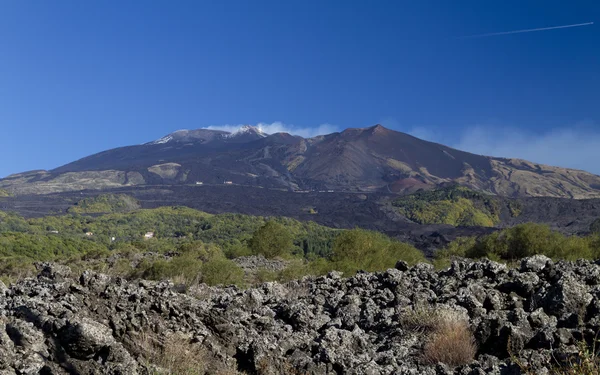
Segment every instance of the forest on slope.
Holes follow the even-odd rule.
[[[69,209],[67,214],[26,219],[14,213],[0,211],[0,277],[7,281],[31,275],[36,262],[53,261],[67,264],[75,270],[92,269],[125,277],[154,279],[177,278],[184,284],[203,282],[210,284],[234,284],[243,285],[272,280],[288,280],[308,275],[319,275],[335,269],[350,275],[358,270],[378,271],[394,267],[398,260],[410,263],[431,262],[438,268],[447,267],[455,257],[487,258],[510,263],[520,258],[536,254],[544,254],[555,259],[600,259],[600,220],[593,223],[587,236],[567,236],[540,224],[525,223],[484,235],[459,237],[437,252],[429,260],[413,246],[391,238],[379,232],[360,229],[335,229],[312,222],[277,216],[269,217],[238,214],[212,214],[181,206],[141,209],[135,200],[125,195],[103,195],[83,199]],[[496,201],[464,189],[443,192],[425,192],[406,200],[400,208],[413,210],[431,218],[440,213],[438,201],[442,198],[450,202],[468,198],[475,202],[466,208],[479,210],[483,218],[493,218],[499,211]],[[235,261],[249,256],[259,256],[280,261],[281,266],[273,268],[261,264],[249,273]]]

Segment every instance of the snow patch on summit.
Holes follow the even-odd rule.
[[[260,129],[262,128],[248,125],[245,125],[225,136],[226,137],[233,137],[245,134],[249,134],[253,133],[257,134],[263,138],[268,136],[269,135]]]
[[[168,135],[159,139],[148,143],[148,145],[153,145],[164,144],[172,140],[173,138],[173,136],[172,135]]]

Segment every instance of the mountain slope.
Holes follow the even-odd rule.
[[[233,133],[209,129],[181,130],[146,144],[117,148],[89,156],[50,171],[38,171],[12,175],[0,181],[0,188],[15,194],[34,194],[87,189],[100,189],[124,186],[176,184],[222,184],[228,180],[234,184],[292,190],[321,190],[407,193],[455,183],[483,192],[505,196],[541,196],[575,198],[587,198],[600,197],[600,177],[583,171],[540,165],[517,159],[495,158],[473,154],[423,140],[376,125],[368,128],[348,129],[341,132],[307,139],[283,133],[268,135],[254,127],[246,126]]]

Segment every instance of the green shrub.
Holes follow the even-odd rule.
[[[516,201],[509,201],[508,206],[509,212],[512,218],[513,217],[519,217],[522,211],[522,207],[520,203]]]
[[[467,238],[458,238],[436,254],[436,261],[438,265],[447,264],[449,259],[453,256],[476,258],[486,257],[492,260],[509,261],[515,261],[519,259],[537,254],[542,254],[557,259],[575,260],[580,259],[597,259],[600,255],[600,240],[594,236],[587,237],[567,236],[552,230],[547,225],[527,223],[490,234],[477,240],[473,237]]]
[[[100,251],[106,247],[84,238],[71,237],[67,238],[53,235],[12,232],[0,233],[0,256],[8,257],[15,256],[22,256],[27,257],[33,260],[46,261],[68,258],[72,256],[93,251]]]
[[[224,249],[224,254],[228,259],[232,259],[244,256],[248,256],[252,255],[252,252],[248,246],[244,244],[237,240],[234,240],[233,243],[228,244]]]
[[[292,236],[288,230],[281,224],[271,220],[257,230],[250,240],[249,244],[253,254],[262,255],[268,258],[278,257],[290,254],[293,244]]]
[[[257,283],[261,283],[279,281],[280,276],[279,272],[267,270],[268,269],[260,268],[256,273],[256,281]]]
[[[35,272],[35,268],[31,259],[26,257],[20,256],[12,256],[10,257],[0,257],[0,279],[7,284],[25,277],[32,276]]]
[[[112,253],[112,252],[105,248],[100,247],[89,250],[82,255],[81,259],[86,261],[91,260],[98,260],[106,258],[113,254]]]
[[[380,233],[358,229],[354,229],[342,233],[337,238],[334,243],[332,259],[334,269],[344,272],[351,273],[361,270],[370,271],[378,271],[393,268],[398,260],[403,260],[411,264],[425,261],[423,254],[413,246],[393,240]]]
[[[112,275],[126,278],[130,278],[134,270],[129,259],[125,258],[122,258],[117,260],[107,272]]]
[[[13,213],[0,211],[0,233],[5,232],[26,232],[30,231],[30,227],[26,220],[19,216]]]
[[[164,259],[152,260],[148,259],[144,259],[138,266],[137,270],[141,278],[145,279],[154,280],[161,280],[171,278],[176,275],[171,271],[173,270],[168,261]]]
[[[181,254],[181,258],[194,259],[198,259],[202,261],[202,262],[206,262],[214,258],[223,258],[224,256],[223,252],[217,245],[213,244],[207,244],[201,241],[194,241],[194,242],[182,244],[178,249]]]
[[[244,271],[232,261],[224,258],[215,258],[203,264],[201,268],[202,280],[205,283],[209,285],[238,285],[240,286],[244,284]]]
[[[445,248],[437,251],[434,256],[433,264],[436,269],[443,269],[449,267],[451,258],[456,257],[466,257],[468,252],[472,250],[477,243],[476,237],[457,237],[454,241],[450,242]]]

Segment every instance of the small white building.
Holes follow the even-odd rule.
[[[234,183],[231,181],[224,181],[224,184],[228,185],[232,185]]]
[[[149,239],[154,238],[154,232],[147,232],[144,236],[145,239]]]
[[[86,232],[85,235],[89,237],[93,236],[93,232]]]
[[[203,182],[201,181],[197,181],[196,180],[195,185],[203,185]]]

